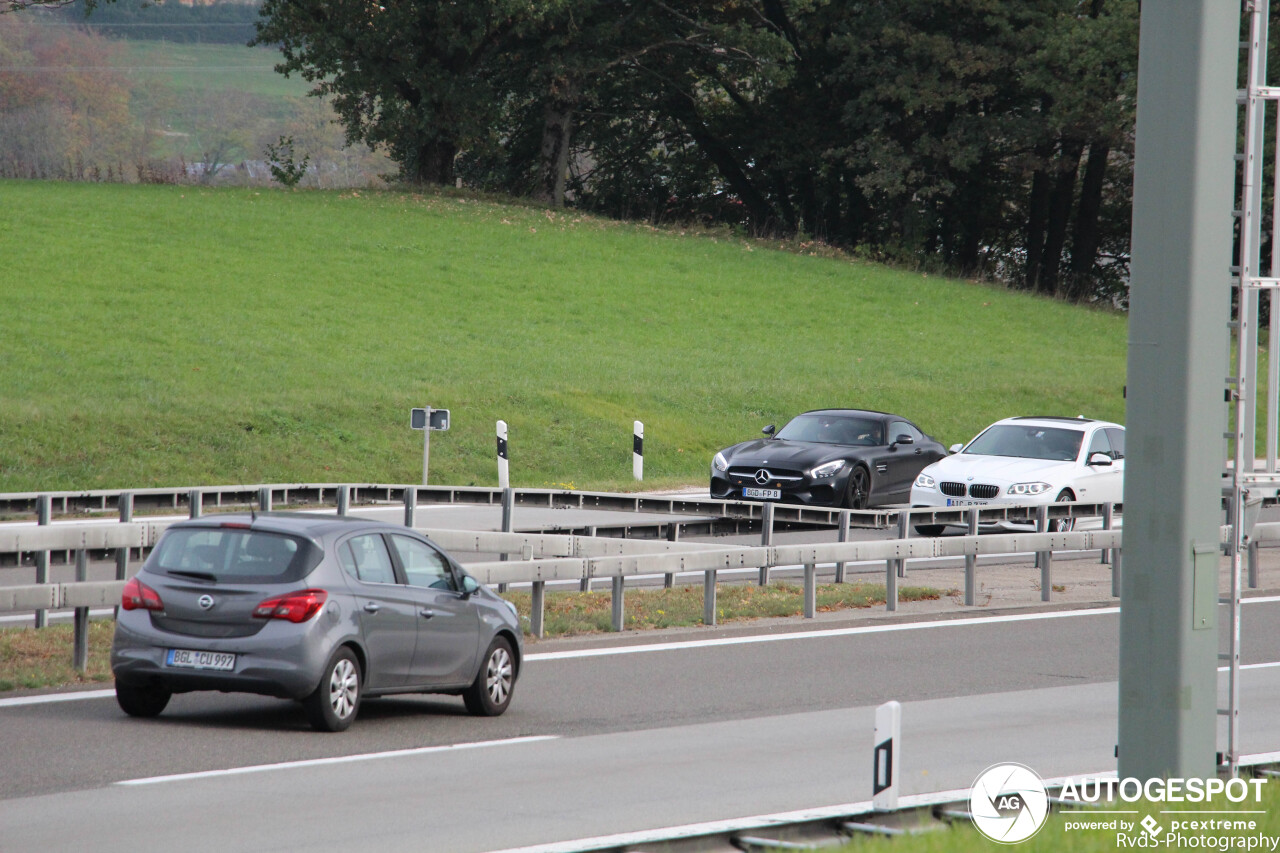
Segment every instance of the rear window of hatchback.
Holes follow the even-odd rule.
[[[169,529],[145,564],[148,571],[220,582],[247,583],[286,583],[300,580],[319,563],[322,552],[311,540],[279,533],[235,527],[192,527]]]

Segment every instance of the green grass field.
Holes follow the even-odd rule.
[[[312,85],[296,76],[287,79],[272,69],[281,60],[280,52],[272,48],[220,44],[178,43],[155,40],[117,40],[123,50],[119,67],[135,79],[163,84],[180,93],[193,91],[230,92],[272,99],[300,98],[306,95]]]
[[[307,481],[416,482],[421,474],[421,435],[408,429],[409,408],[425,405],[452,409],[452,429],[432,440],[432,483],[495,485],[494,421],[509,422],[512,484],[524,487],[631,488],[631,422],[646,423],[646,487],[705,483],[711,453],[808,408],[854,406],[904,413],[946,444],[968,439],[991,420],[1014,414],[1067,414],[1123,419],[1126,318],[1001,289],[794,251],[720,232],[667,231],[461,196],[381,192],[304,192],[0,181],[0,294],[6,302],[0,381],[0,491],[49,490]]]

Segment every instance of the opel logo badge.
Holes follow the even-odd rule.
[[[761,468],[755,474],[754,479],[756,483],[762,485],[770,481],[770,474],[768,470]]]
[[[215,601],[211,595],[205,594],[199,598],[197,603],[202,610],[209,610],[213,608]]]

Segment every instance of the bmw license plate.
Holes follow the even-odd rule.
[[[770,489],[747,487],[743,487],[743,498],[752,498],[768,500],[780,500],[781,496],[781,489]]]
[[[947,506],[951,507],[968,506],[980,506],[988,504],[990,501],[982,500],[952,499],[947,499]]]
[[[172,667],[227,671],[234,670],[236,655],[231,653],[217,653],[205,651],[174,649],[170,649],[167,654],[166,664]]]

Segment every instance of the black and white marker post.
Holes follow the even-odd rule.
[[[510,487],[509,478],[508,435],[507,423],[503,420],[497,420],[496,425],[496,441],[498,476],[499,488],[506,489]]]
[[[633,475],[636,480],[643,480],[643,423],[637,420],[633,424]]]
[[[898,806],[900,745],[901,739],[901,704],[895,700],[877,707],[875,719],[873,762],[873,807],[879,811],[895,810]]]

